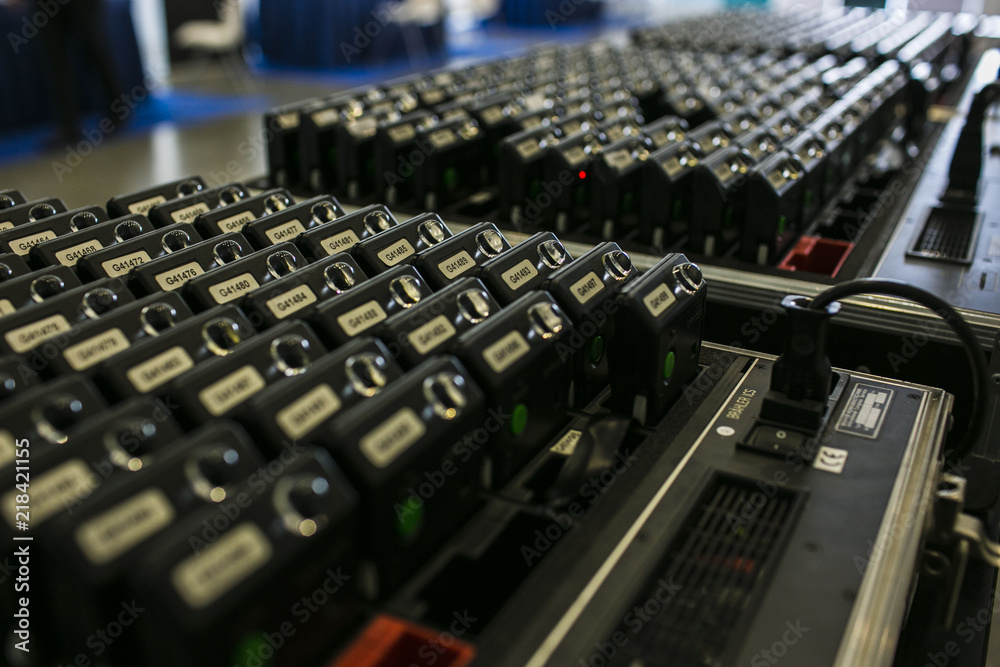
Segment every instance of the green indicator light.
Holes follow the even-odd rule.
[[[592,363],[596,365],[600,362],[603,356],[605,347],[605,342],[602,336],[597,336],[591,340],[590,351],[590,358]]]
[[[778,222],[778,234],[780,235],[784,234],[786,230],[787,220],[785,215],[782,215]]]
[[[254,633],[246,636],[235,649],[231,663],[234,667],[270,667],[273,663],[273,650],[267,643],[262,633]],[[272,658],[265,659],[265,655],[272,656]]]
[[[445,170],[443,176],[445,186],[449,190],[454,190],[458,184],[458,174],[455,168],[452,167]]]
[[[674,351],[670,351],[666,357],[664,365],[664,379],[669,382],[675,370],[676,358]]]
[[[813,196],[813,192],[812,188],[808,188],[805,193],[804,198],[804,207],[808,207],[811,206]]]
[[[510,428],[513,435],[518,437],[526,428],[528,420],[528,409],[526,405],[522,403],[515,406],[512,412],[512,415]]]
[[[676,220],[680,218],[682,210],[682,201],[679,199],[674,202],[672,217],[672,219]]]
[[[401,537],[407,539],[413,536],[420,527],[423,521],[424,511],[424,503],[419,499],[409,496],[402,504],[397,504],[395,508],[397,516],[397,528]]]

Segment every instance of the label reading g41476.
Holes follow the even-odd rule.
[[[164,291],[173,291],[181,288],[187,281],[204,273],[204,270],[198,262],[191,262],[189,263],[158,275],[155,278],[157,282]]]

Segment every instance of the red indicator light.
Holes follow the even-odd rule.
[[[581,180],[585,180],[587,177],[587,173],[584,171],[580,171],[579,174],[579,179]]]

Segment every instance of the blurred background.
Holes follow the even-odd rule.
[[[0,45],[0,72],[6,93],[0,97],[0,179],[8,188],[26,185],[31,192],[61,191],[68,203],[92,201],[91,190],[111,178],[115,192],[196,172],[224,170],[231,178],[250,179],[265,172],[260,125],[261,112],[275,106],[401,76],[410,72],[514,53],[540,43],[572,43],[686,15],[739,7],[797,8],[842,5],[832,0],[461,0],[93,0],[0,0],[0,27],[7,45]],[[994,14],[1000,11],[1000,0],[854,0],[851,4],[894,11],[908,9]],[[988,19],[979,30],[995,30]],[[86,160],[86,170],[75,171]]]

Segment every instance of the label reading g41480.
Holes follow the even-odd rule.
[[[234,300],[251,291],[260,287],[259,283],[251,273],[245,273],[231,279],[212,286],[208,289],[210,294],[217,304],[224,304]]]

